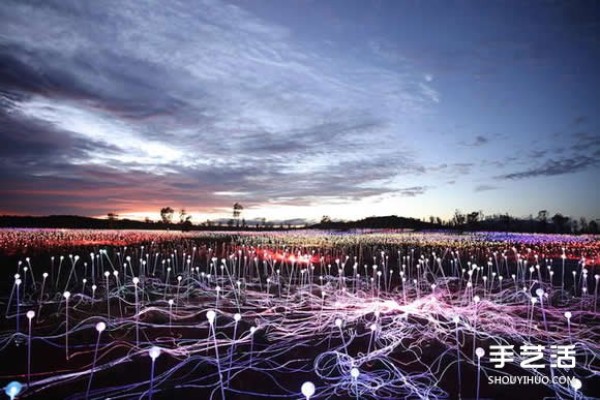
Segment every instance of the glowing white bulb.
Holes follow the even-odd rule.
[[[235,315],[234,313],[234,319],[237,323],[238,322],[241,320],[241,315],[240,313],[236,313]]]
[[[308,381],[301,386],[301,391],[304,396],[308,399],[315,393],[315,386],[312,382]]]
[[[134,277],[132,280],[133,284],[136,285],[139,283],[139,279],[138,277]]]
[[[475,352],[478,358],[482,358],[485,354],[485,350],[483,348],[479,347],[478,347]]]
[[[206,315],[207,321],[208,319],[209,324],[211,324],[213,323],[216,316],[216,312],[213,310],[209,310]]]
[[[479,303],[480,301],[480,297],[477,295],[473,297],[473,301],[476,303]]]
[[[107,272],[104,272],[104,276],[108,278],[110,276],[110,272],[109,271],[105,271]]]
[[[22,390],[23,387],[21,383],[16,381],[12,381],[6,386],[4,390],[6,395],[10,397],[12,399],[18,395]]]
[[[358,377],[360,373],[358,369],[359,368],[353,367],[350,372],[350,374],[354,379],[358,378]]]
[[[539,297],[542,297],[544,294],[544,290],[540,288],[539,287],[536,291],[536,295]]]
[[[48,273],[46,272],[45,271],[42,275],[44,279],[48,277]]]
[[[35,312],[33,310],[29,310],[26,315],[29,320],[33,319],[35,315]]]
[[[581,380],[577,378],[573,378],[571,381],[571,386],[576,390],[577,390],[581,389],[582,385],[582,384]]]
[[[150,348],[149,353],[150,358],[151,356],[152,361],[154,361],[159,357],[161,353],[161,349],[159,347],[155,346],[154,346]]]
[[[454,316],[452,319],[452,321],[456,324],[458,324],[460,320],[461,319],[457,316]]]
[[[103,332],[106,328],[106,323],[104,322],[98,322],[96,325],[96,329],[99,333]]]
[[[570,319],[572,317],[572,313],[570,311],[566,311],[564,314],[564,316],[568,319]]]
[[[63,294],[63,297],[68,300],[70,298],[71,294],[69,291],[65,291]]]

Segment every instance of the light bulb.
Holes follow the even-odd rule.
[[[98,322],[96,325],[96,329],[99,333],[103,332],[106,328],[106,323],[104,322]]]
[[[301,391],[302,393],[307,399],[311,397],[315,392],[315,386],[312,382],[308,381],[301,386]]]

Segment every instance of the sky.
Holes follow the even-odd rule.
[[[231,216],[233,202],[244,205],[244,219],[316,221],[324,215],[344,221],[377,215],[396,215],[419,218],[450,217],[456,210],[529,216],[543,209],[575,217],[600,218],[600,1],[353,1],[349,0],[193,1],[5,1],[0,2],[0,214],[38,215],[61,214],[104,216],[111,211],[125,217],[157,219],[160,207],[185,208],[195,222]]]

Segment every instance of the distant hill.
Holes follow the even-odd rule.
[[[335,221],[323,222],[311,226],[311,228],[322,229],[339,229],[343,230],[350,229],[413,229],[417,230],[426,229],[432,229],[441,228],[441,226],[433,223],[425,222],[421,220],[413,218],[399,217],[395,215],[390,216],[370,217],[355,221],[333,222]]]
[[[156,226],[157,224],[125,219],[121,220],[112,220],[87,217],[70,215],[52,215],[50,216],[0,216],[0,227],[23,228],[59,228],[82,229],[163,229],[163,226]]]

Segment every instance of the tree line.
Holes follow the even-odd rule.
[[[398,229],[448,229],[462,231],[504,231],[540,233],[570,233],[595,234],[600,233],[597,219],[589,221],[583,217],[578,219],[565,216],[561,213],[556,213],[551,216],[547,210],[540,210],[535,218],[532,214],[526,218],[520,218],[512,216],[507,213],[485,216],[482,211],[475,211],[464,213],[456,209],[454,215],[450,218],[445,220],[439,217],[431,216],[427,219],[418,219],[393,216],[377,217],[371,217],[355,221],[334,221],[328,216],[323,216],[319,224],[313,227],[324,229],[348,229],[371,228]]]
[[[296,225],[280,223],[276,224],[263,218],[248,223],[243,217],[244,206],[236,201],[232,208],[231,218],[227,220],[207,220],[194,224],[191,215],[183,208],[178,211],[169,206],[160,209],[160,220],[156,221],[147,218],[143,221],[123,219],[115,212],[108,213],[106,219],[101,219],[77,216],[48,216],[44,217],[22,216],[0,216],[0,227],[78,228],[85,229],[176,229],[184,231],[195,230],[284,230],[310,228],[347,230],[354,229],[412,229],[417,230],[500,231],[553,233],[566,233],[599,234],[598,220],[588,220],[584,218],[572,218],[561,213],[550,214],[547,210],[540,210],[535,217],[531,215],[525,218],[520,218],[505,214],[484,215],[482,211],[462,212],[458,210],[448,219],[432,216],[420,219],[394,216],[370,217],[353,221],[334,221],[328,216],[323,216],[319,223]]]

